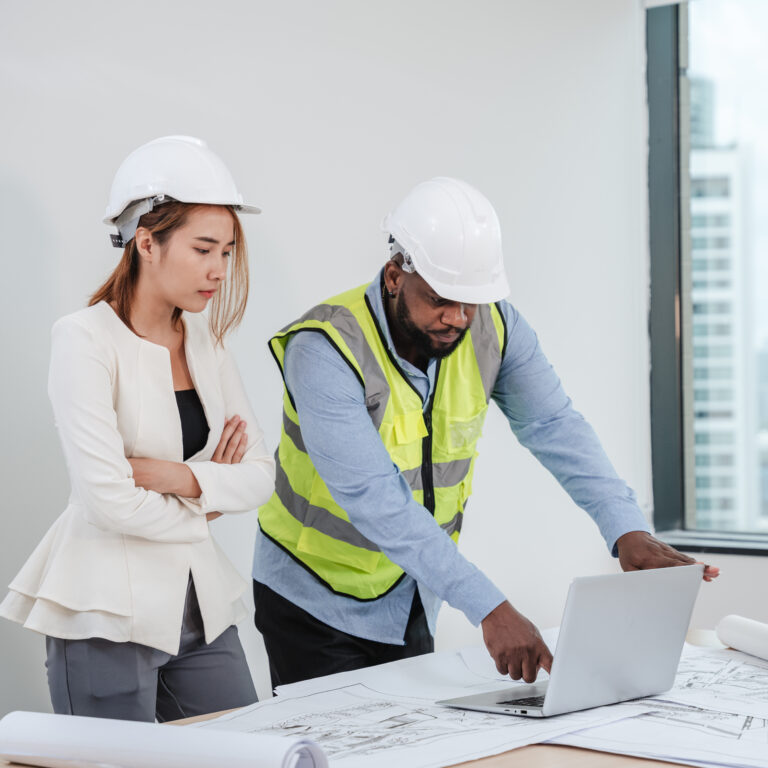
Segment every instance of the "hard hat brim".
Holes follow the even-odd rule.
[[[491,284],[476,286],[460,286],[441,283],[433,279],[429,279],[420,273],[416,264],[416,271],[439,296],[444,299],[469,304],[491,304],[509,297],[510,290],[506,275],[502,273],[498,279]]]
[[[229,201],[191,201],[177,200],[180,202],[192,205],[210,205],[233,206],[238,213],[254,214],[258,214],[262,213],[262,209],[252,204],[236,203]],[[125,205],[117,215],[107,216],[102,220],[104,224],[114,226],[116,221],[119,217],[120,213],[125,209]]]

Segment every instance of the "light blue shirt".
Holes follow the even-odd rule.
[[[501,591],[473,564],[466,559],[425,508],[414,500],[411,490],[389,456],[366,409],[363,389],[352,369],[321,333],[298,333],[288,342],[285,358],[285,381],[296,405],[305,448],[336,502],[347,512],[353,525],[405,571],[405,577],[392,591],[373,601],[361,601],[334,593],[259,530],[255,546],[253,577],[331,627],[365,639],[402,645],[415,588],[419,593],[433,635],[442,600],[462,611],[475,626],[506,598]],[[541,349],[534,331],[510,303],[500,302],[509,338],[492,397],[506,416],[515,435],[555,477],[573,500],[593,518],[613,555],[617,539],[627,531],[650,531],[631,489],[617,475],[589,424],[576,412]],[[435,385],[436,361],[430,360],[426,373],[399,356],[393,345],[381,297],[381,273],[366,292],[391,352],[426,404]]]

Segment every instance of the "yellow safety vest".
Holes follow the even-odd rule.
[[[496,305],[480,305],[467,335],[451,355],[439,361],[434,393],[426,409],[421,397],[391,355],[365,292],[366,284],[322,303],[276,334],[268,343],[283,375],[286,344],[294,334],[307,331],[322,332],[356,374],[364,390],[366,407],[390,456],[410,486],[415,499],[432,513],[438,523],[454,541],[458,540],[465,505],[470,494],[476,449],[503,354],[506,335],[502,314]],[[354,527],[344,509],[337,505],[305,450],[297,412],[286,388],[283,399],[283,427],[277,455],[276,491],[258,513],[261,531],[335,592],[362,600],[374,600],[391,590],[403,576],[403,570]]]

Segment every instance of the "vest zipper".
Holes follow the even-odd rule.
[[[424,420],[427,431],[427,435],[422,440],[422,465],[421,469],[423,492],[423,505],[434,517],[435,509],[434,482],[432,460],[432,412],[440,374],[441,360],[438,360],[435,377],[435,385],[426,410],[424,414]]]
[[[421,472],[423,492],[423,506],[434,516],[435,508],[434,485],[432,463],[432,410],[437,389],[442,359],[438,359],[436,366],[435,385],[426,410],[423,415],[427,433],[422,442],[422,459]],[[397,362],[382,330],[373,308],[367,295],[364,295],[364,300],[381,342],[393,366],[398,372],[403,380],[417,395],[421,400],[421,394]]]

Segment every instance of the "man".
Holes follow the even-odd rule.
[[[503,264],[499,223],[490,201],[468,184],[451,178],[436,178],[415,187],[384,221],[383,228],[390,235],[391,257],[372,284],[351,290],[313,308],[269,341],[284,378],[283,430],[278,451],[276,493],[260,511],[253,573],[256,625],[264,637],[274,686],[432,651],[437,613],[442,599],[463,611],[473,624],[482,626],[484,641],[500,672],[532,682],[539,667],[549,670],[552,656],[534,625],[514,608],[486,576],[459,553],[456,543],[470,489],[476,446],[490,398],[501,408],[518,438],[552,472],[577,504],[588,512],[625,570],[687,564],[694,561],[652,537],[630,489],[618,478],[588,423],[573,409],[525,320],[505,299],[509,290]],[[707,581],[717,575],[717,569],[707,568]]]

